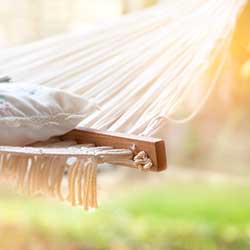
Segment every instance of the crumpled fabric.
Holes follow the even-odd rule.
[[[97,109],[96,105],[87,99],[62,90],[42,86],[17,82],[13,83],[0,83],[0,145],[15,146],[24,146],[37,141],[43,141],[48,139],[51,137],[61,135],[73,129],[85,118],[90,114]]]

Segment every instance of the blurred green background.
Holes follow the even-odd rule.
[[[98,176],[100,195],[100,208],[91,214],[58,202],[39,198],[30,198],[18,195],[4,186],[0,188],[0,250],[43,250],[118,249],[125,250],[129,249],[212,250],[250,250],[250,78],[250,7],[248,6],[239,18],[230,52],[230,57],[220,81],[202,112],[193,120],[187,124],[179,125],[170,124],[158,134],[165,139],[168,146],[169,170],[159,174],[146,173],[120,168],[105,171]],[[128,12],[148,7],[156,2],[143,0],[17,0],[0,0],[0,44],[2,48],[25,43],[56,34],[81,28],[91,28],[92,23],[114,18]]]

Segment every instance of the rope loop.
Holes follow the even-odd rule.
[[[145,151],[140,151],[136,156],[135,154],[134,160],[133,158],[135,166],[139,169],[144,170],[149,170],[153,165],[152,160],[150,159]]]

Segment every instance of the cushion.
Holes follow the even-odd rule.
[[[61,135],[75,128],[80,123],[82,119],[96,110],[96,105],[86,99],[83,98],[58,89],[50,88],[41,86],[22,83],[18,82],[19,83],[0,83],[0,145],[17,146],[23,146],[38,141],[43,141],[48,139],[53,136]]]

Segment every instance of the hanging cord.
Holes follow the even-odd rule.
[[[0,180],[14,183],[17,187],[19,191],[32,195],[43,195],[56,198],[63,201],[69,201],[74,206],[78,205],[84,207],[85,210],[95,209],[98,205],[97,200],[97,189],[96,185],[97,165],[105,163],[129,166],[142,170],[149,170],[153,165],[151,160],[143,150],[135,154],[136,149],[114,149],[108,146],[96,147],[91,144],[87,144],[80,145],[73,141],[53,141],[48,144],[44,143],[39,143],[35,144],[31,147],[20,147],[0,146]],[[67,190],[66,195],[63,191],[65,185]]]
[[[224,48],[221,54],[222,54],[222,56],[219,65],[216,70],[214,76],[211,81],[210,84],[210,85],[206,92],[204,96],[193,112],[186,117],[181,119],[177,119],[171,118],[171,116],[166,117],[167,120],[176,123],[185,123],[193,119],[198,114],[205,104],[210,96],[216,85],[217,84],[222,72],[224,66],[229,56],[228,53],[229,49],[233,36],[232,30],[228,33],[231,33],[228,40],[226,40]],[[217,55],[219,54],[219,50],[221,53],[221,51],[218,47],[217,50]],[[173,106],[173,110],[174,110],[177,104],[177,102],[175,106]],[[180,101],[179,99],[178,104]],[[234,23],[236,22],[231,22]]]
[[[167,122],[167,118],[174,120],[176,108],[185,96],[189,95],[191,89],[202,87],[197,79],[203,77],[207,72],[202,62],[198,58],[211,62],[216,48],[228,41],[228,32],[233,30],[236,20],[248,0],[212,0],[206,1],[198,0],[191,3],[183,0],[174,2],[167,5],[161,4],[145,11],[140,12],[103,26],[94,28],[94,32],[62,35],[62,36],[15,49],[8,50],[1,53],[0,67],[1,72],[11,76],[14,80],[22,80],[43,85],[61,88],[89,98],[94,98],[102,109],[95,112],[87,117],[82,121],[81,126],[98,129],[136,134],[150,135]],[[214,83],[207,87],[200,103],[190,116],[178,122],[186,122],[196,115],[203,106],[213,88]]]

